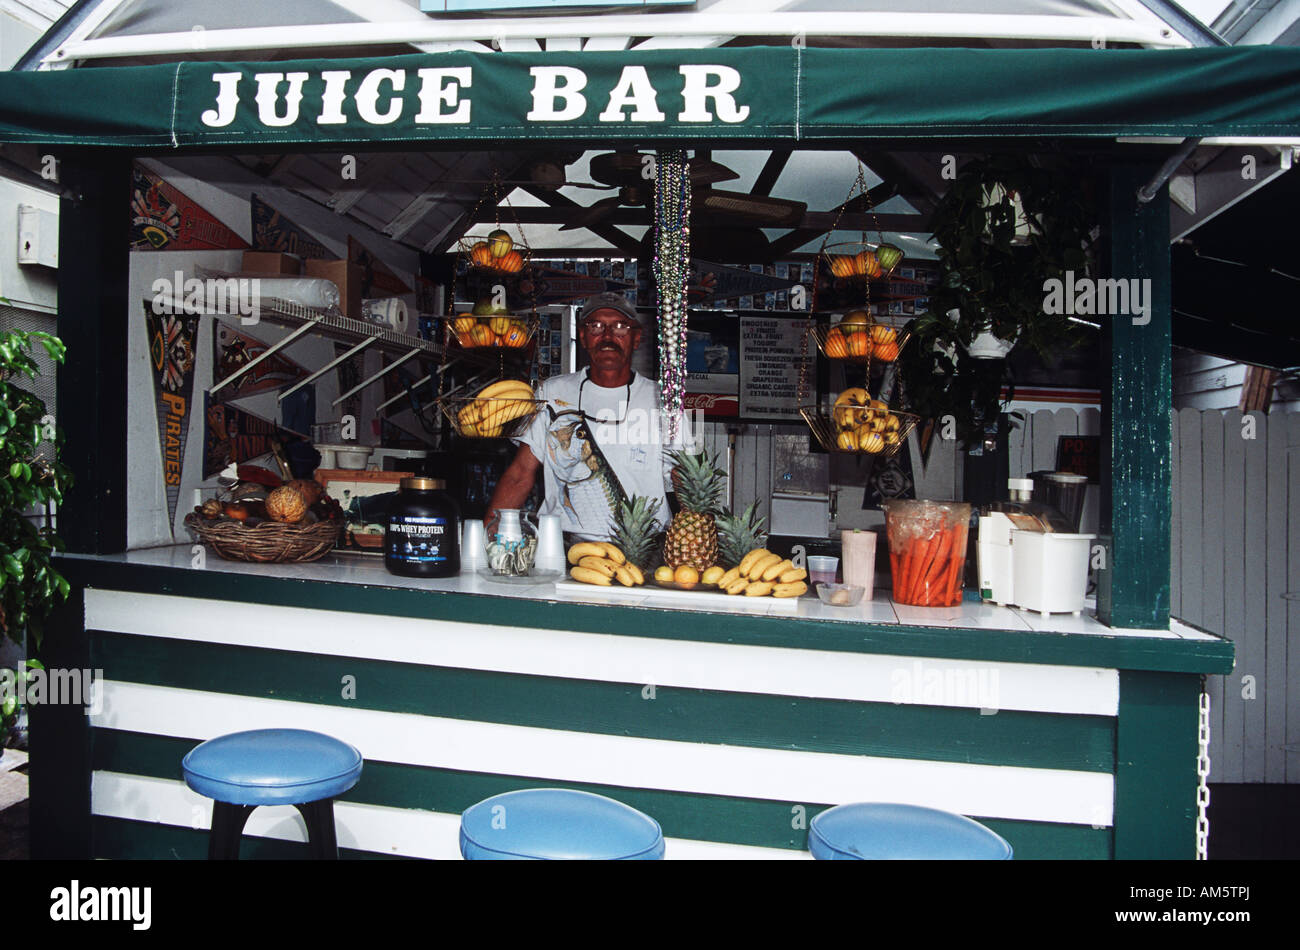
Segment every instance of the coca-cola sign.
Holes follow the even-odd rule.
[[[700,411],[710,416],[737,416],[739,412],[739,400],[736,394],[694,393],[687,392],[684,398],[684,407],[688,410]]]

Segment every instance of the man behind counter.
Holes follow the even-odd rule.
[[[499,481],[484,517],[487,534],[494,533],[499,509],[520,507],[531,492],[539,467],[544,471],[545,500],[539,513],[560,515],[562,530],[582,540],[608,540],[617,503],[638,494],[660,500],[660,528],[671,517],[666,495],[672,464],[666,449],[683,447],[688,434],[682,417],[675,444],[668,444],[667,426],[661,423],[658,384],[631,370],[632,357],[643,335],[635,309],[620,295],[608,293],[590,298],[578,315],[579,341],[589,357],[591,365],[578,372],[550,378],[539,385],[538,398],[547,402],[520,439],[517,453]]]

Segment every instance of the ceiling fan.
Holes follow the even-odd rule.
[[[715,224],[722,222],[757,227],[793,227],[802,220],[808,205],[803,202],[715,189],[712,185],[740,177],[736,172],[710,159],[696,158],[690,161],[693,218]],[[653,155],[639,152],[609,152],[596,155],[590,161],[590,177],[606,189],[617,189],[615,194],[599,200],[578,212],[561,226],[561,230],[589,227],[602,221],[620,207],[650,207],[654,198]]]

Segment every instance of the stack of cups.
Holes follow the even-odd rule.
[[[538,548],[535,564],[536,571],[564,573],[566,564],[563,536],[559,515],[540,515],[538,523]]]
[[[460,552],[462,570],[473,570],[483,567],[486,562],[484,525],[482,520],[474,519],[468,519],[463,522],[462,529],[462,539]]]

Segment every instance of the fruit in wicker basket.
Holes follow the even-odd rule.
[[[286,483],[287,487],[293,488],[303,495],[309,507],[316,503],[324,493],[323,487],[313,479],[295,479]]]
[[[271,492],[266,501],[267,516],[273,521],[290,524],[299,523],[305,517],[309,503],[301,491],[289,485],[285,485]]]
[[[213,520],[219,517],[223,512],[223,506],[221,502],[216,499],[208,499],[201,507],[200,512],[203,518],[209,520]]]

